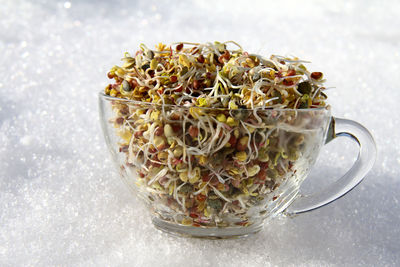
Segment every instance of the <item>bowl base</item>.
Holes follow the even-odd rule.
[[[172,223],[161,219],[157,217],[153,217],[152,222],[156,228],[162,231],[176,236],[185,237],[199,238],[212,239],[234,239],[246,237],[250,235],[254,234],[262,230],[263,226],[263,222],[255,223],[246,227],[200,227],[186,226]]]

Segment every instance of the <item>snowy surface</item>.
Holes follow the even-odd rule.
[[[0,266],[46,266],[50,265],[89,266],[119,265],[142,266],[260,266],[290,265],[295,266],[331,265],[400,266],[400,130],[400,89],[400,36],[399,1],[332,1],[327,5],[321,1],[277,1],[242,2],[222,1],[138,1],[134,2],[100,1],[95,4],[89,1],[2,1],[0,9]],[[99,126],[96,94],[107,84],[106,72],[113,64],[117,64],[125,51],[135,51],[141,41],[151,46],[159,42],[232,40],[240,42],[247,51],[268,54],[295,55],[313,62],[309,69],[324,72],[330,86],[337,87],[327,91],[335,116],[355,119],[370,129],[376,140],[378,148],[377,162],[362,184],[341,199],[321,209],[292,218],[280,218],[267,225],[263,231],[246,239],[225,241],[189,239],[170,236],[154,229],[142,204],[133,197],[117,176],[112,164]],[[303,188],[307,192],[318,190],[345,172],[356,156],[357,148],[349,141],[338,139],[324,148],[317,164]]]

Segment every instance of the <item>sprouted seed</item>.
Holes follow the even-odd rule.
[[[119,152],[125,155],[124,169],[131,168],[137,175],[136,180],[142,191],[151,195],[150,199],[165,206],[168,211],[159,215],[169,220],[180,224],[205,227],[226,226],[247,226],[252,224],[252,214],[248,212],[253,207],[265,204],[268,199],[276,199],[276,189],[296,173],[296,163],[302,152],[307,135],[295,129],[297,110],[327,107],[323,75],[321,72],[309,72],[302,61],[298,58],[273,55],[268,58],[245,52],[240,45],[232,41],[221,43],[176,43],[168,46],[161,43],[153,50],[142,44],[135,54],[124,53],[122,66],[113,66],[107,76],[114,81],[105,88],[105,94],[117,98],[111,102],[115,113],[114,126],[121,140]],[[288,110],[285,115],[281,116],[281,110]],[[265,216],[265,211],[259,216]]]

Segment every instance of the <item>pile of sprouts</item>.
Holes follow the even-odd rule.
[[[306,129],[312,120],[297,119],[297,110],[326,107],[322,72],[308,72],[302,60],[274,55],[269,58],[247,53],[235,42],[229,41],[224,43],[178,43],[167,46],[160,43],[153,51],[142,44],[139,51],[132,55],[125,53],[122,66],[113,66],[107,76],[114,81],[105,88],[105,94],[115,98],[111,103],[116,116],[112,121],[120,138],[120,151],[124,156],[125,161],[121,166],[146,196],[159,207],[155,211],[165,219],[181,224],[202,227],[244,226],[251,225],[255,217],[265,216],[261,208],[260,214],[254,215],[254,207],[265,207],[268,201],[277,200],[276,190],[296,173],[299,159],[304,151],[307,135],[295,129]]]

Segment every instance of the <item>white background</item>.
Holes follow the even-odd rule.
[[[281,265],[304,266],[323,265],[398,266],[400,262],[400,208],[399,203],[400,181],[400,135],[398,127],[400,120],[400,49],[400,6],[398,1],[284,1],[241,1],[107,1],[83,1],[1,1],[0,6],[0,266],[88,265],[171,266],[258,266]],[[236,40],[248,51],[263,54],[295,55],[314,62],[308,66],[310,70],[324,72],[328,86],[336,87],[327,91],[334,115],[356,120],[368,128],[377,140],[378,158],[373,169],[356,189],[327,207],[292,218],[280,218],[265,226],[263,231],[246,239],[223,241],[177,238],[155,230],[142,204],[134,198],[120,180],[111,163],[99,125],[96,94],[107,84],[106,72],[112,65],[117,64],[125,51],[134,52],[142,41],[150,47],[159,42],[190,41]],[[332,182],[349,168],[357,155],[357,147],[346,140],[338,139],[325,147],[318,162],[304,186],[304,191],[310,193]]]

